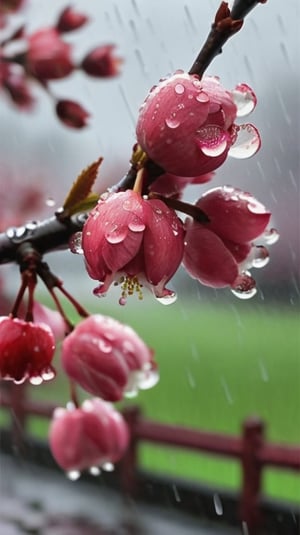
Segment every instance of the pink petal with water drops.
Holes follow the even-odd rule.
[[[265,231],[271,217],[271,213],[258,201],[251,194],[230,186],[213,188],[203,195],[196,204],[200,208],[205,212],[209,219],[206,227],[215,232],[223,239],[238,243],[246,243],[255,239]]]
[[[148,281],[155,286],[162,281],[167,282],[177,270],[181,262],[183,253],[183,244],[184,232],[182,222],[177,216],[174,210],[167,207],[162,201],[153,199],[145,203],[145,212],[147,215],[147,226],[144,235],[144,247],[145,271]]]
[[[197,223],[193,223],[188,228],[186,235],[186,240],[183,260],[183,264],[185,268],[192,277],[198,280],[204,285],[211,286],[216,288],[221,287],[231,286],[238,275],[238,264],[221,239],[216,234]]]
[[[260,135],[256,127],[250,123],[246,124],[236,127],[235,126],[237,135],[234,144],[230,147],[228,155],[237,159],[245,159],[250,157],[257,153],[260,148],[261,144],[261,140]]]
[[[231,94],[235,104],[237,108],[237,117],[242,117],[247,115],[251,113],[255,108],[257,103],[257,99],[255,94],[253,90],[245,83],[241,83],[235,87]]]

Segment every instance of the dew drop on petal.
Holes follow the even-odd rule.
[[[166,126],[170,128],[171,129],[175,129],[179,127],[180,123],[180,121],[174,117],[168,117],[170,118],[166,118],[165,121]]]
[[[137,221],[133,221],[129,222],[128,227],[132,232],[141,232],[145,230],[145,224],[138,220]]]
[[[176,302],[177,298],[177,294],[175,292],[171,292],[161,297],[160,296],[156,296],[156,300],[160,303],[164,305],[170,305]]]
[[[83,254],[82,243],[82,232],[79,231],[79,232],[74,233],[71,237],[69,241],[69,247],[70,251],[74,254]]]
[[[176,84],[174,89],[176,94],[180,95],[184,93],[185,92],[185,88],[183,84],[177,83],[179,84]]]
[[[262,268],[268,264],[269,260],[269,253],[266,247],[262,246],[256,246],[254,252],[254,257],[252,262],[252,266],[256,268]]]
[[[115,468],[113,463],[109,462],[105,462],[104,464],[103,462],[102,469],[105,471],[110,472],[114,471],[114,467]]]
[[[132,389],[124,392],[124,396],[129,399],[131,399],[137,397],[138,393],[138,390],[136,389]]]
[[[97,466],[91,466],[88,471],[91,475],[96,476],[100,475],[101,471],[99,467]]]
[[[232,92],[232,96],[235,104],[237,107],[237,116],[242,117],[247,115],[251,113],[254,109],[256,105],[257,101],[256,96],[252,89],[246,84],[238,84]]]
[[[75,481],[79,479],[81,474],[80,471],[76,470],[69,470],[71,471],[67,471],[66,474],[67,478],[72,481]]]
[[[229,150],[228,154],[232,157],[239,159],[243,159],[248,158],[254,155],[259,149],[261,145],[261,141],[259,133],[257,129],[253,125],[249,124],[245,124],[240,126],[239,130],[238,130],[236,139],[234,143]]]
[[[261,237],[266,244],[268,245],[272,245],[276,243],[279,239],[280,236],[278,232],[275,228],[267,229]]]
[[[227,135],[220,127],[213,125],[208,125],[200,128],[197,132],[196,142],[203,154],[207,155],[205,156],[215,157],[219,156],[224,153],[227,147],[228,139]]]
[[[201,103],[207,103],[209,101],[209,97],[205,92],[201,92],[195,97],[196,101],[197,101]]]
[[[111,229],[106,232],[105,237],[107,241],[111,244],[115,244],[120,243],[126,238],[127,234],[127,228],[126,226],[122,226],[118,227],[117,225],[114,225]]]
[[[110,353],[112,350],[112,345],[103,339],[99,339],[98,342],[98,346],[100,350],[104,353]]]
[[[41,375],[43,381],[49,381],[55,378],[56,374],[54,370],[50,369],[43,371]]]

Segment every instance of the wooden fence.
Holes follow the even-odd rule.
[[[290,446],[266,442],[264,436],[264,423],[258,419],[250,418],[243,423],[241,436],[237,437],[216,433],[206,432],[178,426],[168,425],[145,419],[137,407],[125,410],[123,414],[126,419],[130,429],[131,437],[130,445],[123,460],[119,466],[121,490],[133,496],[138,496],[138,449],[141,442],[149,442],[192,450],[234,459],[241,463],[242,477],[239,502],[239,519],[247,528],[247,534],[256,535],[262,523],[261,510],[261,500],[262,478],[263,469],[267,466],[285,470],[300,471],[300,447]],[[22,385],[15,385],[4,383],[0,387],[0,406],[11,411],[11,426],[12,440],[18,442],[26,429],[26,422],[29,416],[36,416],[50,418],[56,406],[52,403],[31,400],[29,396],[29,389]]]

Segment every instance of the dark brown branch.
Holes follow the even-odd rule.
[[[222,2],[217,12],[209,34],[203,46],[189,72],[189,74],[197,74],[201,79],[205,71],[215,57],[222,52],[222,48],[229,38],[240,30],[243,24],[243,20],[248,13],[259,3],[264,3],[268,0],[236,0],[233,5],[231,12],[226,2]]]
[[[0,233],[0,264],[14,262],[18,262],[18,251],[21,245],[25,243],[30,243],[35,251],[42,256],[46,253],[56,250],[64,249],[68,248],[70,238],[76,232],[81,231],[88,214],[82,213],[65,220],[61,221],[55,216],[49,219],[39,222],[32,222],[20,227],[11,227],[4,233]]]

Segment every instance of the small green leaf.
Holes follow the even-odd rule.
[[[68,210],[68,215],[71,216],[78,213],[89,211],[96,206],[97,203],[99,199],[99,194],[94,193],[90,193],[87,197],[78,203]]]
[[[71,215],[85,210],[83,207],[86,200],[88,206],[91,202],[93,206],[96,204],[95,198],[91,192],[93,186],[98,174],[99,167],[103,160],[101,156],[97,161],[94,162],[82,171],[79,175],[76,180],[73,184],[65,200],[63,206],[63,213],[59,215],[62,216],[67,217]]]

